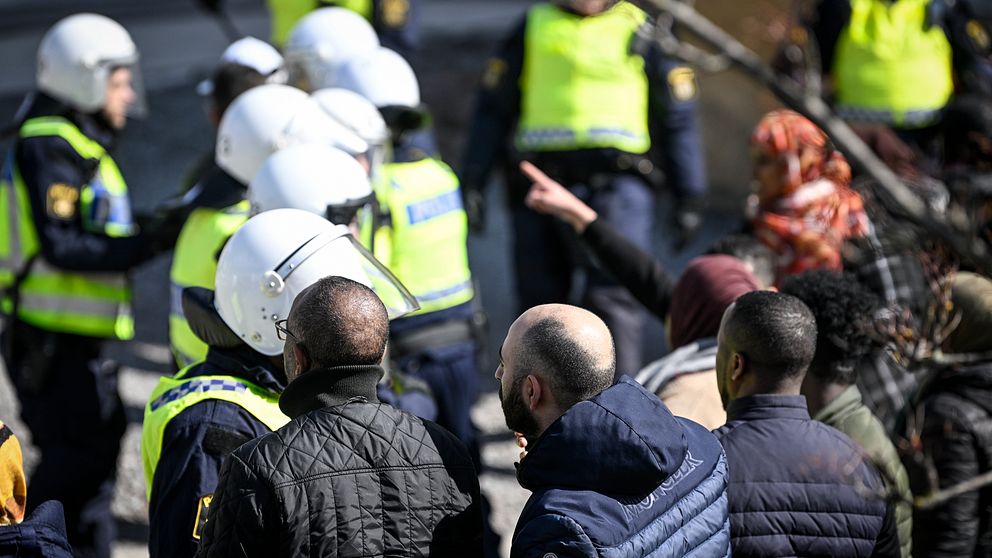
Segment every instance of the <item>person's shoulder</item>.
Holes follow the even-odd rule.
[[[927,423],[934,424],[945,428],[952,427],[959,431],[970,431],[974,429],[979,421],[983,419],[987,420],[992,413],[987,409],[960,394],[949,391],[935,391],[923,400],[924,414]]]
[[[807,421],[801,421],[799,427],[796,432],[798,439],[804,440],[804,444],[810,447],[817,448],[821,446],[830,445],[839,449],[855,453],[860,453],[860,448],[851,437],[840,430],[832,426],[822,422],[811,419]]]
[[[18,151],[20,164],[45,164],[49,161],[56,158],[81,165],[84,159],[72,146],[67,139],[57,135],[44,135],[40,136],[22,137],[18,139]]]
[[[455,435],[436,423],[380,402],[378,410],[387,420],[379,424],[391,429],[393,424],[400,443],[417,445],[421,445],[431,450],[429,454],[436,453],[442,461],[453,466],[469,466],[474,468],[470,455],[466,447]]]
[[[214,427],[236,431],[244,431],[256,434],[264,434],[270,432],[258,419],[243,407],[231,401],[216,399],[207,399],[196,403],[184,409],[177,415],[170,420],[167,428],[172,431],[190,430],[201,431]]]
[[[599,556],[600,554],[580,523],[565,513],[545,508],[532,507],[529,501],[518,521],[513,539],[513,555],[530,556],[558,556],[550,550],[568,549],[570,556]]]

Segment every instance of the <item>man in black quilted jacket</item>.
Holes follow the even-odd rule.
[[[276,323],[286,337],[284,355],[289,383],[280,400],[280,408],[294,420],[279,430],[245,444],[233,452],[223,466],[198,556],[270,557],[275,556],[335,556],[340,558],[374,556],[477,556],[482,554],[478,480],[468,451],[453,435],[436,425],[382,403],[376,398],[376,385],[383,374],[381,365],[389,328],[386,308],[372,291],[361,284],[339,277],[326,277],[300,293],[294,303],[287,322]]]

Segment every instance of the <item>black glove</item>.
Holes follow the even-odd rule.
[[[200,7],[206,11],[215,14],[220,13],[222,8],[223,0],[196,0]]]
[[[471,186],[467,187],[463,186],[462,190],[463,204],[467,217],[469,229],[476,233],[484,232],[486,223],[485,219],[486,205],[485,199],[480,189]]]

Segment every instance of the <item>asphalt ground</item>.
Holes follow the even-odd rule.
[[[136,209],[148,209],[173,193],[186,167],[212,147],[212,133],[201,101],[194,92],[195,84],[207,74],[227,42],[216,23],[196,11],[188,0],[162,0],[152,3],[117,0],[0,0],[0,101],[0,124],[11,117],[32,83],[34,52],[47,25],[73,10],[93,9],[118,18],[128,27],[140,49],[150,111],[146,119],[133,122],[126,131],[116,157],[130,186]],[[433,108],[435,128],[446,160],[457,165],[476,83],[489,53],[495,48],[501,33],[521,15],[529,2],[514,0],[429,0],[425,3],[423,47],[415,63],[426,103]],[[111,344],[107,355],[123,364],[121,389],[130,421],[120,461],[114,511],[119,521],[120,540],[114,555],[121,557],[146,556],[147,516],[139,449],[142,409],[159,376],[169,372],[170,355],[167,343],[168,281],[169,255],[153,260],[134,273],[137,336],[133,342]],[[672,253],[666,239],[667,199],[660,200],[654,252],[674,274],[715,239],[740,226],[739,210],[748,185],[747,137],[760,112],[774,105],[741,76],[726,73],[700,77],[701,113],[711,187],[711,205],[698,238],[682,253]],[[510,265],[510,226],[498,177],[487,191],[489,211],[487,231],[469,238],[470,259],[490,321],[488,348],[494,353],[517,312]],[[504,551],[527,493],[515,483],[513,463],[518,453],[504,423],[492,377],[494,354],[487,354],[480,375],[483,392],[473,414],[483,434],[483,455],[488,467],[481,484],[493,503],[495,529],[504,535]],[[245,33],[266,37],[267,19],[259,0],[236,0],[231,4],[234,23]],[[10,422],[27,447],[28,468],[37,460],[28,432],[18,424],[16,405],[4,373],[0,373],[0,417]],[[646,361],[665,354],[662,324],[650,318],[643,352]],[[754,23],[723,7],[718,14],[733,32]]]

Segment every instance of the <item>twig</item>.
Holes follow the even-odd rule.
[[[915,499],[914,504],[917,509],[925,510],[933,508],[943,504],[952,499],[963,494],[976,490],[987,485],[992,484],[992,470],[953,486]]]

